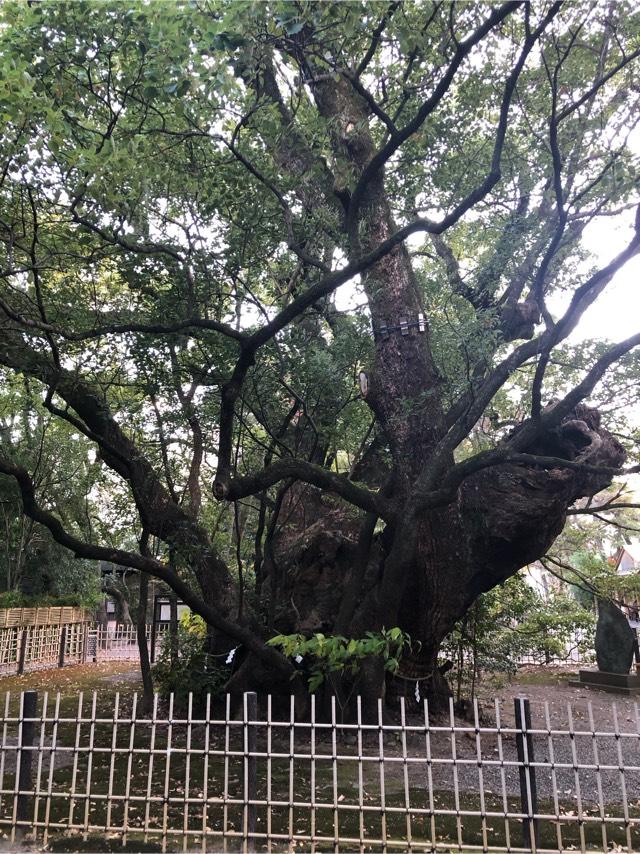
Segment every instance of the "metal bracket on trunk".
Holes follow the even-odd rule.
[[[426,332],[426,321],[423,313],[419,312],[416,321],[410,321],[405,318],[401,318],[399,324],[395,325],[381,324],[377,330],[374,326],[373,333],[375,340],[387,340],[392,332],[399,332],[404,336],[408,336],[412,330],[416,329],[418,333],[422,333]]]

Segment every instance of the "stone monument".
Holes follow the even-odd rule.
[[[640,692],[640,677],[636,673],[630,674],[637,643],[636,635],[625,615],[615,603],[607,599],[598,599],[598,618],[595,639],[595,648],[598,671],[580,670],[580,681],[574,684],[598,688],[604,690],[629,694]]]
[[[634,656],[635,634],[622,610],[609,600],[600,599],[598,603],[598,618],[595,639],[596,662],[600,671],[619,674],[628,674],[632,665]]]

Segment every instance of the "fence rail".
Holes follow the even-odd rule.
[[[113,834],[130,846],[145,842],[145,850],[222,851],[433,851],[638,851],[640,847],[640,720],[637,707],[631,717],[610,707],[608,720],[602,721],[602,708],[579,711],[567,706],[564,722],[548,703],[537,705],[534,715],[523,698],[510,711],[495,703],[491,724],[486,724],[476,704],[472,724],[456,720],[452,707],[446,719],[431,717],[426,703],[411,709],[402,701],[396,721],[386,721],[381,701],[370,722],[358,700],[356,720],[345,724],[333,699],[323,719],[312,697],[310,715],[297,720],[293,697],[286,713],[269,696],[258,705],[255,695],[244,695],[236,710],[230,697],[219,706],[208,697],[199,708],[190,695],[182,709],[174,696],[164,703],[156,696],[150,713],[144,715],[138,695],[115,696],[108,705],[102,695],[70,699],[29,693],[4,698],[0,760],[0,826],[14,842],[23,832],[47,846],[55,834],[81,834],[87,846],[96,835]]]

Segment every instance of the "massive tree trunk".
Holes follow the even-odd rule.
[[[141,676],[143,687],[143,697],[142,708],[144,713],[148,714],[152,711],[154,690],[147,636],[147,613],[149,582],[149,577],[147,573],[141,572],[139,582],[139,597],[136,618],[136,632],[139,655]]]
[[[313,505],[313,525],[292,520],[276,546],[278,564],[276,630],[337,632],[356,638],[368,631],[399,626],[411,636],[413,651],[403,663],[408,673],[426,678],[427,693],[436,704],[448,690],[437,666],[440,644],[477,597],[543,555],[563,528],[568,507],[579,497],[593,494],[608,484],[610,475],[558,468],[535,468],[506,464],[480,471],[468,478],[447,505],[422,511],[416,489],[418,478],[435,463],[444,471],[454,463],[452,453],[438,453],[447,428],[442,382],[431,352],[429,328],[407,250],[401,244],[363,276],[376,345],[373,364],[369,367],[367,401],[376,418],[391,460],[384,491],[398,509],[396,521],[374,536],[376,514],[357,519],[348,511],[341,514],[316,491],[307,489],[307,502]],[[624,449],[600,424],[598,413],[580,406],[555,427],[519,450],[597,466],[616,467],[624,461]],[[319,74],[313,91],[321,114],[332,124],[335,157],[346,159],[356,174],[364,170],[376,151],[368,130],[368,109],[345,81],[326,83]],[[372,175],[362,195],[357,219],[349,233],[353,255],[374,249],[397,230],[385,192],[383,168]],[[371,667],[362,675],[359,690],[375,697],[384,694],[384,672]]]
[[[274,627],[281,632],[335,632],[361,638],[364,632],[397,625],[410,634],[414,650],[403,664],[408,675],[432,678],[427,694],[437,701],[445,688],[436,664],[442,641],[479,595],[504,581],[519,569],[545,554],[564,526],[567,508],[581,496],[592,495],[607,485],[608,474],[562,468],[534,468],[506,463],[471,475],[460,490],[456,501],[444,508],[420,513],[408,499],[399,515],[404,521],[367,539],[364,571],[359,571],[359,531],[353,515],[338,514],[329,501],[324,504],[319,493],[314,494],[316,523],[306,527],[290,528],[282,534],[277,547],[281,584]],[[625,453],[616,439],[601,426],[598,413],[581,405],[563,424],[529,450],[571,460],[579,460],[592,466],[614,467],[620,465]],[[348,596],[356,603],[344,624],[339,623]],[[381,681],[376,688],[367,685],[365,690],[383,692]],[[363,518],[360,531],[366,531],[368,520]],[[391,595],[389,577],[394,581]]]

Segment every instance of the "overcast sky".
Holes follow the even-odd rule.
[[[603,294],[585,313],[579,324],[570,337],[570,341],[576,341],[588,338],[606,338],[615,342],[623,340],[640,331],[640,256],[634,256],[616,275]],[[625,226],[621,225],[617,217],[609,220],[604,218],[594,223],[585,230],[585,243],[598,258],[603,267],[628,244],[632,236],[634,215],[630,212],[625,218]]]

